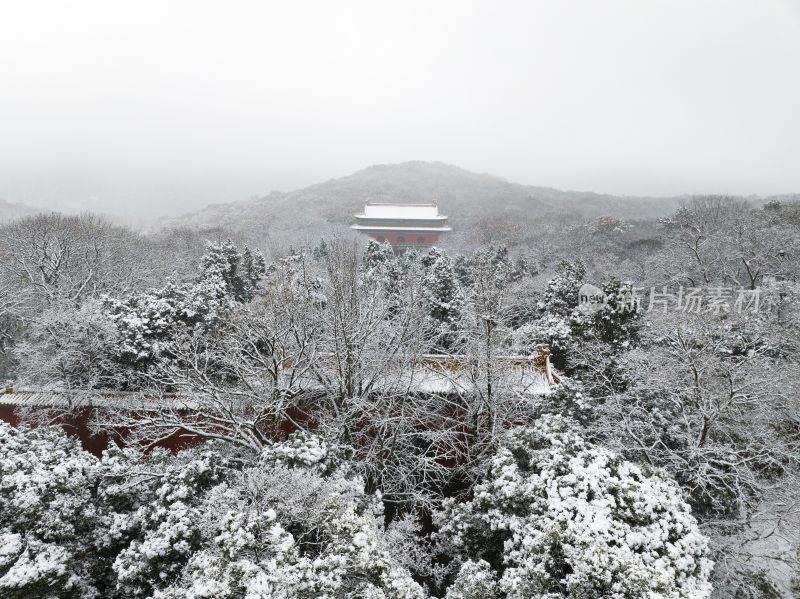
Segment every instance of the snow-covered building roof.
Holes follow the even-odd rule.
[[[422,220],[447,220],[447,216],[439,214],[438,207],[435,203],[423,204],[400,204],[378,203],[369,203],[365,205],[363,214],[355,216],[357,218],[361,217],[373,219],[381,219]]]
[[[10,385],[4,390],[0,387],[0,407],[29,408],[64,408],[157,409],[164,406],[166,402],[190,409],[196,399],[188,395],[167,394],[162,395],[132,392],[96,390],[16,389]],[[410,392],[433,393],[469,393],[474,383],[471,378],[470,370],[474,364],[466,356],[430,354],[418,356],[410,361],[415,366],[407,371],[403,367],[405,363],[398,363],[397,368],[387,367],[374,382],[376,389],[395,387],[401,381],[401,386]],[[548,352],[537,349],[537,353],[532,355],[505,355],[497,357],[499,367],[496,374],[511,388],[521,395],[547,395],[560,381],[560,377],[550,364]],[[319,381],[313,377],[298,382],[306,390],[320,390]]]
[[[121,408],[130,407],[134,401],[139,405],[142,400],[142,395],[132,392],[111,391],[71,390],[23,389],[4,390],[0,389],[0,407],[31,408],[90,408],[94,407],[113,408]],[[148,399],[155,408],[162,398]]]
[[[355,215],[356,223],[351,228],[365,233],[382,234],[393,232],[401,235],[407,233],[417,234],[424,233],[434,236],[429,238],[425,237],[420,238],[420,243],[427,243],[438,240],[438,234],[448,232],[452,230],[448,223],[448,217],[439,213],[438,205],[434,202],[421,204],[369,203],[365,205],[363,213]],[[398,241],[386,236],[387,241]],[[402,238],[400,242],[409,240]]]

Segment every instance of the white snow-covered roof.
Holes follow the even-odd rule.
[[[0,407],[35,408],[77,408],[108,407],[119,408],[130,407],[134,401],[136,405],[143,403],[141,395],[136,393],[115,391],[57,390],[29,389],[14,390],[10,392],[0,392]],[[148,399],[151,405],[156,406],[158,402],[165,401],[164,398]]]
[[[369,203],[365,206],[363,214],[357,215],[365,218],[388,219],[420,220],[435,219],[444,219],[448,218],[439,214],[437,204],[377,204]]]
[[[29,408],[96,408],[152,410],[169,405],[183,409],[192,409],[197,399],[189,395],[161,395],[135,392],[27,389],[15,389],[4,393],[0,387],[0,407]],[[431,354],[416,357],[413,367],[404,372],[401,364],[397,368],[387,367],[381,374],[382,379],[375,381],[375,388],[400,386],[411,392],[469,393],[474,384],[469,375],[470,360],[464,356]],[[499,363],[504,366],[495,373],[517,392],[523,395],[546,395],[552,391],[552,385],[560,383],[560,375],[555,372],[546,356],[540,359],[533,355],[506,355],[498,357]],[[318,381],[310,376],[307,380],[295,381],[305,390],[317,390],[321,388]]]
[[[351,228],[355,230],[370,231],[381,231],[412,232],[448,232],[452,231],[452,228],[448,226],[436,227],[418,227],[396,226],[359,225],[352,225]]]

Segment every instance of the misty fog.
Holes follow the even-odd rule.
[[[0,0],[0,599],[63,599],[799,599],[800,580],[800,0],[669,0],[214,1]]]
[[[213,2],[0,2],[0,199],[67,211],[87,209],[121,215],[136,223],[198,209],[210,203],[244,200],[276,190],[288,191],[348,174],[373,164],[416,160],[441,161],[525,184],[627,195],[674,195],[687,193],[774,194],[800,190],[800,120],[796,111],[800,103],[800,5],[791,0],[637,2],[632,1],[586,2],[408,2],[400,4],[357,2],[238,3],[232,7]]]

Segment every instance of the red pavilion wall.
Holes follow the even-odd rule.
[[[439,241],[439,233],[416,234],[389,232],[374,233],[370,232],[368,236],[372,239],[379,242],[388,242],[394,245],[436,245]]]

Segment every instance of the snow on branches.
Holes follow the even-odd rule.
[[[570,430],[567,420],[546,416],[531,427],[513,431],[497,453],[484,480],[475,487],[471,501],[447,500],[435,519],[439,527],[437,541],[443,552],[450,554],[463,565],[454,586],[464,587],[467,580],[495,589],[487,564],[498,574],[497,595],[480,595],[511,598],[538,597],[612,597],[618,599],[648,597],[697,599],[710,596],[709,576],[712,564],[706,557],[707,544],[677,486],[656,474],[647,476],[640,468],[603,449],[591,446]],[[458,597],[473,597],[463,591]]]
[[[388,599],[420,599],[426,596],[422,588],[390,553],[384,534],[382,505],[378,496],[365,494],[362,480],[351,475],[348,467],[332,459],[328,446],[311,436],[295,436],[285,446],[277,444],[246,465],[222,445],[186,450],[177,456],[160,452],[146,457],[135,450],[109,450],[100,460],[81,450],[74,441],[51,429],[17,430],[0,423],[0,597],[153,598],[377,597]]]

